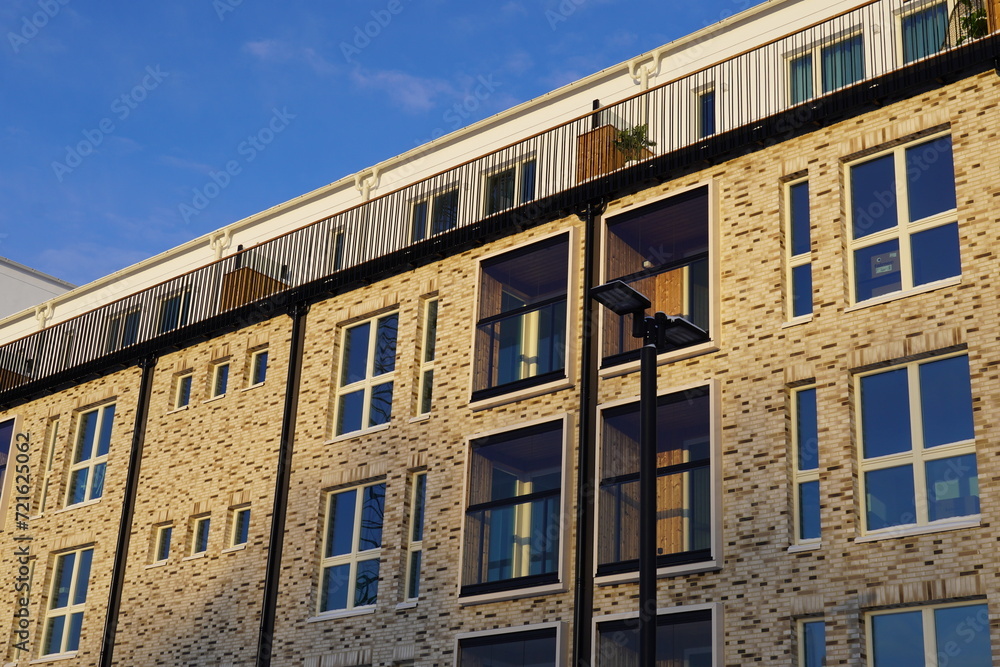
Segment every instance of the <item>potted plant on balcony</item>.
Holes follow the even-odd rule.
[[[622,129],[617,131],[616,137],[613,143],[616,150],[623,154],[628,162],[651,156],[652,152],[648,148],[657,144],[648,138],[648,125],[644,123],[628,129]]]
[[[981,2],[970,0],[959,0],[959,36],[955,45],[961,45],[967,40],[974,40],[986,36],[989,32],[989,23],[986,9]]]

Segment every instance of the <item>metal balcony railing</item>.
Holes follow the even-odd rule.
[[[943,0],[939,3],[874,0],[865,5],[548,130],[249,249],[12,342],[0,346],[0,405],[21,402],[31,395],[135,363],[138,359],[273,316],[294,303],[314,300],[444,256],[496,236],[577,210],[588,201],[633,189],[752,145],[769,145],[856,111],[992,62],[1000,45],[1000,37],[988,34],[997,17],[988,16],[981,0]]]

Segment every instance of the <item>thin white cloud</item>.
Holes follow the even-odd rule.
[[[327,60],[313,48],[301,47],[277,39],[265,39],[245,43],[242,48],[244,52],[253,56],[262,62],[270,64],[281,64],[293,62],[299,62],[304,63],[320,75],[329,75],[338,72],[339,68]]]
[[[381,92],[387,95],[392,102],[411,112],[420,112],[429,110],[435,107],[441,98],[454,98],[459,95],[454,86],[445,80],[419,77],[396,70],[368,70],[357,68],[351,71],[351,80],[361,88]]]
[[[206,164],[169,155],[162,155],[157,158],[157,162],[161,164],[179,169],[193,171],[202,174],[207,174],[212,171],[212,167]]]

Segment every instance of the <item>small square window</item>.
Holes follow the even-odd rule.
[[[411,242],[416,243],[430,237],[454,229],[458,224],[459,190],[455,188],[450,190],[436,194],[425,199],[413,203],[411,214]]]
[[[175,393],[174,408],[179,409],[190,404],[193,380],[193,374],[189,373],[177,378],[176,382]]]
[[[246,544],[248,542],[250,522],[250,507],[233,510],[232,519],[232,527],[231,542],[230,546],[237,546]]]
[[[227,361],[226,363],[217,364],[213,368],[211,383],[211,397],[217,397],[227,394],[230,365]]]
[[[192,523],[192,531],[191,554],[195,555],[207,552],[208,547],[210,527],[210,517],[200,517],[194,519]]]
[[[112,317],[109,321],[108,332],[108,337],[106,349],[109,353],[136,343],[138,339],[141,311],[135,309],[134,311]]]
[[[159,333],[165,333],[184,326],[188,323],[191,299],[191,293],[189,289],[186,289],[165,299],[161,302],[159,326]]]
[[[532,201],[535,196],[536,160],[531,159],[486,176],[486,199],[485,214],[490,215],[509,209],[518,204],[522,204]]]
[[[266,379],[269,357],[268,350],[264,349],[253,353],[251,361],[250,378],[250,386],[262,385]]]

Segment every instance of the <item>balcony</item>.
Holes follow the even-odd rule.
[[[945,3],[878,0],[583,116],[436,175],[0,347],[0,404],[11,405],[56,385],[72,383],[136,363],[137,359],[275,316],[293,303],[316,301],[541,222],[563,216],[598,197],[611,197],[740,151],[777,143],[829,122],[993,64],[1000,47],[997,0],[959,0],[950,13]],[[664,278],[663,292],[683,294],[694,318],[699,315],[698,274],[692,264],[681,277]]]

